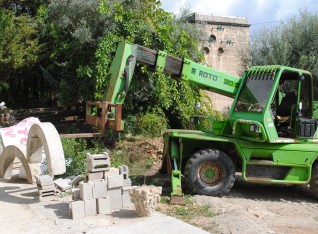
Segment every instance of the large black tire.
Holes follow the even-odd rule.
[[[316,199],[318,199],[318,162],[315,162],[312,167],[312,170],[310,184],[310,188],[311,192]]]
[[[211,196],[221,196],[229,192],[233,186],[235,179],[235,169],[232,160],[223,152],[216,149],[205,149],[197,152],[190,157],[186,164],[185,171],[185,175],[187,184],[189,189],[194,193]]]

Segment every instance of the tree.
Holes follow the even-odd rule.
[[[59,83],[58,95],[61,101],[66,104],[72,104],[77,103],[82,100],[92,100],[94,96],[95,78],[94,80],[95,68],[95,53],[100,39],[109,28],[111,24],[104,16],[100,15],[97,11],[99,4],[99,0],[89,0],[85,1],[79,0],[52,0],[48,7],[46,24],[47,24],[48,37],[47,40],[51,54],[49,63],[44,68],[48,75]]]
[[[17,106],[18,104],[22,106],[28,104],[30,95],[32,95],[32,91],[30,92],[31,87],[35,85],[37,90],[37,81],[35,71],[43,46],[39,41],[38,35],[39,33],[33,19],[25,16],[16,17],[13,12],[0,9],[0,69],[1,79],[0,83],[1,95],[1,99],[7,101],[9,106]],[[37,71],[40,71],[39,66]]]
[[[318,46],[317,42],[318,34],[318,13],[311,13],[307,11],[300,11],[299,15],[295,16],[271,30],[265,29],[256,35],[252,43],[251,50],[252,65],[259,65],[278,64],[295,67],[311,71],[314,76],[318,76],[317,64],[318,66]]]
[[[31,17],[35,17],[40,6],[49,2],[49,0],[0,0],[0,7],[5,9],[13,11],[18,16],[22,15],[26,15]]]
[[[164,50],[175,56],[189,58],[199,61],[203,60],[203,54],[198,50],[198,46],[200,37],[192,37],[194,30],[190,34],[190,27],[180,20],[179,21],[171,14],[160,8],[160,1],[154,0],[126,1],[122,2],[102,0],[98,11],[108,19],[113,19],[114,26],[105,35],[98,47],[96,54],[97,62],[96,98],[100,100],[104,95],[108,81],[107,72],[113,57],[118,41],[124,41],[142,45],[157,50]],[[178,82],[161,74],[148,73],[144,67],[138,67],[135,71],[133,80],[125,102],[124,110],[124,114],[129,115],[134,115],[140,112],[158,108],[164,111],[169,118],[171,126],[177,127],[186,126],[188,122],[189,116],[193,114],[193,104],[201,98],[199,89],[186,82]],[[201,34],[200,30],[196,30],[197,35]]]

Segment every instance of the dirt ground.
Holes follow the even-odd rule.
[[[237,179],[235,184],[229,194],[221,198],[217,197],[211,197],[195,195],[193,198],[197,203],[210,206],[212,210],[216,211],[219,214],[211,219],[218,225],[218,232],[223,233],[313,233],[318,233],[318,203],[311,195],[307,188],[303,187],[282,185],[256,184],[247,183],[241,180]]]

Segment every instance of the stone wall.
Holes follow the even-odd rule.
[[[240,59],[242,51],[246,50],[249,46],[250,41],[249,36],[249,25],[246,17],[228,17],[222,16],[202,15],[195,13],[188,17],[188,21],[191,23],[203,23],[207,35],[201,46],[205,53],[206,65],[210,66],[218,70],[237,76],[241,77],[244,70]],[[213,93],[208,93],[213,101],[214,107],[222,113],[227,114],[232,104],[233,100],[232,98],[225,97],[221,95]]]

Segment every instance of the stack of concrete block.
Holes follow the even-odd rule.
[[[132,189],[129,191],[131,198],[133,202],[138,215],[141,216],[150,216],[154,211],[156,207],[156,206],[160,201],[160,195],[162,192],[162,187],[148,186],[141,186]]]
[[[79,185],[79,189],[73,189],[73,198],[75,201],[70,202],[70,213],[73,219],[100,214],[111,214],[111,212],[119,210],[123,208],[129,208],[133,207],[133,203],[130,200],[129,190],[131,187],[131,181],[128,175],[128,166],[122,166],[118,168],[111,168],[109,167],[107,171],[103,171],[103,179],[96,179],[86,182],[88,183],[80,182]]]
[[[38,193],[40,197],[52,196],[56,195],[56,189],[54,185],[53,178],[49,175],[42,175],[36,177],[36,181],[38,190]]]
[[[109,156],[107,152],[105,152],[101,154],[93,154],[87,153],[86,156],[86,161],[88,172],[88,181],[93,181],[97,180],[104,179],[104,173],[105,171],[109,171],[110,167],[110,160]]]

